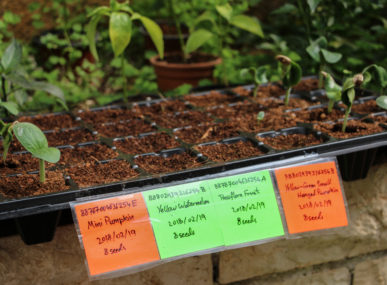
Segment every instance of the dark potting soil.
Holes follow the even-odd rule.
[[[180,113],[172,115],[154,116],[152,116],[154,122],[158,125],[165,128],[174,128],[187,126],[192,125],[197,125],[202,123],[211,122],[214,120],[205,112],[195,111],[188,111],[186,112]]]
[[[70,128],[80,126],[80,123],[72,118],[70,115],[66,114],[48,114],[46,115],[38,115],[31,117],[25,116],[18,118],[19,123],[20,122],[27,122],[32,123],[39,127],[42,130],[55,130],[65,128]]]
[[[319,80],[316,78],[307,78],[309,79],[304,79],[299,82],[293,89],[295,91],[308,91],[317,90],[318,88],[318,84]]]
[[[92,134],[92,133],[85,129],[81,128],[81,129],[66,130],[62,131],[57,131],[46,133],[46,137],[48,142],[49,147],[50,146],[75,145],[76,144],[85,142],[89,142],[97,140],[97,136]]]
[[[332,109],[332,112],[328,114],[327,108],[313,108],[315,109],[310,109],[307,111],[304,110],[298,111],[287,112],[286,115],[297,121],[308,123],[311,123],[325,121],[334,121],[343,118],[343,112],[340,110],[336,109]]]
[[[216,59],[216,57],[208,54],[195,53],[195,52],[190,54],[188,58],[184,62],[183,58],[182,53],[168,54],[162,59],[157,60],[160,61],[165,61],[169,63],[176,63],[180,64],[189,63],[199,63],[212,61]]]
[[[151,174],[156,174],[168,172],[172,172],[199,167],[202,164],[195,158],[186,153],[181,153],[179,154],[174,154],[170,156],[166,157],[161,156],[149,155],[140,156],[135,159],[135,163],[141,168],[147,172]]]
[[[69,186],[66,185],[62,172],[58,171],[46,171],[46,180],[43,184],[39,180],[39,174],[25,174],[16,176],[2,177],[0,180],[0,194],[8,198],[18,198],[22,197],[38,195],[55,192],[61,191],[69,189]]]
[[[241,101],[243,98],[236,96],[232,94],[224,94],[217,91],[212,91],[207,94],[203,95],[187,95],[183,98],[194,106],[206,108],[218,105],[225,104],[225,105]]]
[[[208,110],[208,113],[217,118],[223,119],[228,118],[232,118],[237,117],[241,115],[252,114],[258,114],[258,112],[263,110],[264,108],[260,105],[256,103],[252,103],[240,102],[232,106],[224,106],[216,107],[212,109]]]
[[[163,101],[159,103],[155,104],[147,105],[135,105],[133,108],[133,112],[135,112],[140,115],[162,115],[162,116],[175,113],[178,112],[182,112],[190,109],[189,106],[182,101],[176,100],[172,100],[170,101]]]
[[[30,153],[18,154],[14,154],[8,153],[7,158],[5,162],[1,159],[0,162],[0,177],[11,174],[23,173],[40,170],[39,169],[39,161],[38,159],[33,157]],[[46,167],[51,167],[55,165],[47,162],[46,163]]]
[[[317,138],[312,134],[290,134],[286,135],[280,135],[273,137],[258,137],[258,140],[262,141],[264,144],[269,146],[274,149],[279,150],[283,150],[303,147],[313,145],[320,144],[325,141],[321,138]]]
[[[135,119],[138,118],[138,114],[130,110],[126,109],[103,109],[105,110],[91,111],[84,111],[80,113],[79,112],[79,117],[85,122],[93,124],[116,122]]]
[[[235,124],[227,122],[228,123],[212,124],[208,124],[180,129],[174,133],[178,138],[187,143],[200,143],[212,141],[218,141],[226,138],[235,137],[239,135],[238,131],[235,128]]]
[[[267,84],[269,85],[260,86],[258,89],[256,97],[259,98],[276,97],[280,97],[280,96],[285,94],[285,90],[280,86],[276,84]],[[249,96],[254,97],[253,90],[248,90],[241,86],[233,89],[231,90],[235,93],[242,96]]]
[[[68,168],[65,171],[71,178],[79,187],[87,187],[95,185],[106,184],[130,179],[136,177],[138,174],[131,166],[127,161],[121,160],[113,160],[106,163],[88,163],[74,167]]]
[[[336,123],[332,124],[332,123],[321,122],[314,125],[314,129],[322,132],[326,133],[332,137],[340,139],[344,139],[354,137],[368,135],[385,131],[381,126],[379,126],[377,122],[373,123],[364,122],[359,120],[349,120],[347,124],[346,131],[342,133],[342,123]]]
[[[148,135],[141,137],[137,137],[129,138],[122,140],[115,141],[114,144],[117,148],[119,150],[125,153],[130,154],[140,154],[144,153],[157,152],[168,149],[179,147],[181,145],[173,138],[165,133],[157,133]]]
[[[105,145],[99,144],[92,144],[90,145],[81,146],[77,146],[74,148],[67,148],[61,149],[61,155],[60,159],[58,163],[61,165],[74,166],[80,164],[92,163],[95,162],[112,159],[117,157],[118,153]]]
[[[137,135],[141,133],[145,133],[150,132],[155,130],[151,125],[142,120],[132,120],[126,122],[110,124],[104,124],[96,126],[95,129],[99,135],[112,138],[119,137],[123,137],[131,135]]]
[[[240,141],[236,143],[224,144],[218,144],[198,146],[196,148],[197,150],[212,161],[221,162],[236,160],[250,157],[259,156],[265,154],[260,149],[254,146],[252,142],[248,141]]]
[[[353,104],[352,107],[351,111],[352,113],[361,114],[367,114],[380,112],[385,111],[377,105],[375,100],[369,100],[358,104]]]
[[[259,122],[257,120],[257,114],[248,115],[236,117],[233,121],[237,129],[243,132],[249,132],[256,133],[263,132],[271,130],[278,130],[284,128],[288,128],[293,127],[297,125],[297,121],[291,118],[284,115],[273,112],[276,109],[273,109],[265,112],[265,116],[263,120]]]

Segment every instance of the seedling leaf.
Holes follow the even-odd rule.
[[[229,22],[230,22],[232,15],[233,9],[229,3],[222,5],[217,5],[216,8],[217,12]]]
[[[189,37],[187,41],[185,53],[188,54],[196,50],[208,41],[213,35],[212,33],[206,30],[202,29],[197,29],[199,30],[194,31]]]
[[[6,109],[7,111],[13,115],[17,115],[19,112],[18,105],[16,103],[12,102],[0,102],[0,107],[2,107]]]
[[[14,39],[12,39],[12,41],[5,51],[1,59],[1,64],[6,73],[7,72],[13,69],[18,66],[21,61],[22,55],[22,46]]]
[[[129,44],[131,39],[132,31],[132,22],[129,15],[123,12],[113,12],[110,17],[109,28],[109,34],[112,45],[113,50],[116,57],[123,53],[125,49]]]
[[[236,15],[231,18],[230,23],[235,26],[242,29],[254,34],[258,36],[263,38],[264,36],[261,26],[257,18],[251,17],[244,15]]]
[[[95,39],[97,25],[101,18],[101,16],[100,14],[96,14],[91,20],[88,24],[86,28],[86,35],[89,42],[90,51],[95,59],[98,61],[99,61],[98,52],[97,54]]]
[[[377,105],[382,108],[386,110],[387,110],[387,95],[381,95],[383,96],[379,96],[376,100]]]
[[[337,62],[342,58],[342,54],[334,52],[329,51],[323,48],[322,47],[321,51],[326,61],[327,62],[332,64]]]
[[[163,34],[161,29],[158,24],[157,24],[152,20],[146,17],[142,16],[138,19],[140,19],[151,38],[154,44],[155,45],[161,59],[164,57],[164,47]]]

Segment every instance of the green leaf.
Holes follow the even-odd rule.
[[[89,42],[89,45],[90,51],[95,59],[98,61],[99,61],[98,52],[97,54],[95,39],[97,25],[101,18],[101,16],[99,13],[92,18],[86,27],[86,35]]]
[[[149,34],[154,44],[155,45],[161,59],[164,57],[164,48],[163,33],[161,29],[158,24],[157,24],[152,20],[146,17],[142,16],[141,15],[140,19],[145,28]]]
[[[13,132],[14,134],[27,151],[33,153],[37,150],[47,148],[48,144],[47,140],[43,132],[35,125],[31,123],[25,122],[16,122],[13,127]]]
[[[326,78],[325,79],[325,85],[324,87],[328,98],[333,101],[335,102],[340,100],[341,98],[341,86],[337,84],[333,78],[330,74],[327,74]]]
[[[297,7],[296,6],[292,4],[287,3],[285,4],[279,8],[271,12],[271,14],[276,15],[280,15],[287,14],[287,15],[294,12],[298,11]]]
[[[386,110],[387,110],[387,96],[385,95],[381,95],[383,96],[379,96],[376,100],[377,105],[382,108]]]
[[[4,69],[6,72],[13,69],[19,65],[21,61],[22,55],[22,46],[14,39],[12,39],[12,41],[5,51],[1,59],[1,64]]]
[[[18,85],[26,89],[37,90],[38,90],[44,91],[54,96],[63,101],[65,101],[64,95],[62,90],[58,87],[49,83],[38,81],[30,80],[25,77],[22,75],[13,73],[6,76],[6,80],[7,79],[11,82],[16,85]]]
[[[334,52],[332,52],[322,48],[321,51],[324,57],[327,62],[332,64],[337,62],[342,58],[342,54]]]
[[[28,96],[24,89],[19,89],[14,92],[14,96],[19,106],[23,106],[27,101],[28,100]]]
[[[98,15],[103,16],[101,15],[105,15],[109,16],[110,8],[106,6],[100,6],[102,7],[98,7],[92,11],[92,12],[87,15],[87,17],[93,17]]]
[[[283,79],[283,85],[284,85],[286,89],[295,85],[298,84],[301,79],[302,75],[302,70],[300,66],[296,63],[292,61],[291,60],[290,65]]]
[[[216,5],[216,8],[217,12],[229,22],[230,22],[232,16],[233,10],[232,6],[228,3],[227,3],[223,5]]]
[[[47,161],[51,163],[55,163],[59,161],[60,157],[60,152],[57,148],[51,147],[47,147],[49,148],[39,149],[33,153],[34,156],[40,159]]]
[[[190,34],[186,44],[186,51],[185,49],[186,54],[188,54],[196,50],[208,41],[213,35],[212,33],[208,31],[203,29],[199,29]]]
[[[264,111],[260,111],[257,115],[257,120],[260,121],[264,119],[265,113]]]
[[[209,21],[210,22],[214,25],[216,24],[216,20],[214,16],[214,14],[209,11],[205,11],[205,12],[200,15],[200,16],[195,19],[194,24],[195,26],[200,23],[205,21]]]
[[[10,123],[4,125],[1,131],[1,134],[3,138],[3,159],[5,162],[7,155],[8,151],[13,138],[13,136],[11,128],[12,124]]]
[[[115,56],[118,56],[123,53],[123,52],[130,42],[132,33],[132,22],[128,14],[121,12],[113,12],[110,17],[109,28],[109,34]]]
[[[251,17],[244,15],[238,15],[231,18],[230,23],[235,26],[242,29],[259,36],[263,38],[264,36],[261,26],[257,18]]]
[[[351,89],[344,90],[342,93],[341,99],[343,102],[347,107],[351,107],[353,102],[355,98],[355,89],[353,88],[349,88]]]
[[[312,42],[311,43],[306,49],[307,53],[317,62],[320,62],[320,53],[321,49],[326,47],[328,43],[325,37],[319,37],[319,38]]]
[[[269,81],[267,77],[267,70],[265,66],[260,66],[260,67],[256,69],[255,76],[255,80],[256,84],[263,84],[268,82]]]
[[[307,3],[312,14],[314,13],[321,0],[307,0]]]
[[[368,66],[364,69],[362,73],[366,76],[367,72],[369,77],[365,81],[366,84],[369,81],[371,81],[375,83],[380,89],[380,87],[382,88],[387,87],[387,71],[381,66],[375,65],[377,64],[373,64],[369,66]]]
[[[17,115],[19,112],[18,105],[16,103],[12,102],[0,102],[0,107],[4,107],[7,111],[13,115]]]

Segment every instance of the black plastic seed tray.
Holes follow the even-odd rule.
[[[49,116],[54,129],[45,131],[48,136],[66,137],[70,131],[83,130],[85,134],[76,136],[71,142],[60,145],[64,157],[75,157],[48,169],[61,171],[65,187],[57,192],[21,198],[12,198],[0,196],[0,236],[18,233],[28,245],[51,240],[58,224],[69,222],[69,203],[79,198],[121,191],[151,185],[210,175],[234,169],[296,157],[314,157],[337,156],[342,176],[346,180],[364,178],[375,157],[382,157],[379,153],[385,151],[387,144],[387,133],[384,120],[386,113],[378,113],[378,122],[384,129],[379,133],[345,139],[336,139],[316,130],[314,123],[304,124],[299,122],[297,127],[264,131],[244,131],[243,122],[257,115],[248,113],[245,119],[238,121],[233,116],[246,110],[255,112],[261,109],[270,112],[251,98],[234,94],[228,90],[218,92],[204,92],[188,95],[178,100],[154,100],[135,103],[130,106],[111,106],[68,114],[76,124],[63,129],[55,126],[55,117]],[[77,181],[78,176],[91,166],[97,172],[90,172],[88,176],[101,178],[101,171],[111,163],[123,167],[129,175],[123,180],[81,186]],[[288,149],[277,149],[263,139],[293,134],[310,135],[319,140],[315,145],[295,145]],[[253,155],[242,154],[229,159],[212,159],[204,153],[204,147],[233,148],[237,153],[239,145],[246,145],[251,148]],[[187,163],[181,163],[178,171],[173,171],[170,165],[171,161],[183,156]],[[181,130],[189,130],[200,129],[191,140],[182,135]],[[314,104],[322,101],[304,93],[293,97],[300,96]],[[147,166],[150,161],[150,166],[158,164],[166,167],[158,172]],[[298,110],[288,110],[282,116],[289,116]],[[230,113],[219,113],[220,108],[229,108]],[[191,114],[198,118],[194,123],[188,121]],[[97,156],[89,152],[94,148],[100,151]],[[156,120],[155,114],[161,114],[162,120]],[[363,97],[358,103],[373,99]],[[211,94],[217,96],[215,101],[211,101]],[[224,94],[226,102],[219,101]],[[327,106],[319,105],[307,109]],[[172,121],[170,125],[161,124]],[[173,102],[178,102],[177,106],[173,106]],[[69,166],[73,171],[68,170]]]

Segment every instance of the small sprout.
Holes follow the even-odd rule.
[[[377,64],[373,64],[368,66],[361,72],[364,76],[364,85],[368,88],[372,90],[377,90],[381,96],[382,95],[384,90],[387,86],[387,73],[386,69],[381,66],[375,65]]]
[[[357,87],[358,87],[362,85],[364,81],[364,77],[363,74],[356,74],[353,78],[353,82],[356,88]]]
[[[376,103],[379,107],[384,109],[387,110],[387,95],[381,95],[383,96],[379,96],[376,100]]]
[[[325,90],[329,101],[328,104],[328,114],[332,112],[333,107],[335,103],[341,99],[341,95],[342,87],[336,83],[332,76],[326,72],[322,71],[321,74],[325,79]]]
[[[40,182],[45,183],[45,161],[49,162],[54,163],[58,162],[60,158],[60,151],[56,148],[48,147],[48,143],[46,138],[44,134],[38,127],[33,124],[24,122],[20,122],[16,121],[12,123],[5,123],[0,120],[0,128],[1,126],[0,134],[3,138],[3,160],[5,161],[7,156],[8,150],[14,136],[16,137],[26,150],[30,152],[33,156],[39,159]]]
[[[355,98],[355,87],[357,87],[361,85],[364,79],[362,75],[357,74],[352,78],[348,78],[344,83],[341,94],[341,99],[343,103],[347,106],[342,127],[342,132],[345,132],[349,115],[351,111],[352,105]]]
[[[283,85],[286,89],[286,93],[285,100],[284,99],[285,106],[288,106],[289,100],[290,95],[292,87],[293,87],[298,84],[301,79],[302,75],[302,70],[300,66],[295,62],[290,59],[289,57],[283,55],[279,55],[275,57],[279,61],[281,65],[282,73],[281,77]]]
[[[264,111],[260,111],[257,115],[257,124],[259,125],[263,119],[264,119],[265,115]]]
[[[267,73],[267,69],[265,66],[261,66],[257,68],[253,67],[248,68],[245,68],[240,71],[241,76],[244,77],[249,73],[253,76],[254,84],[253,97],[256,98],[258,93],[259,86],[268,82]]]

